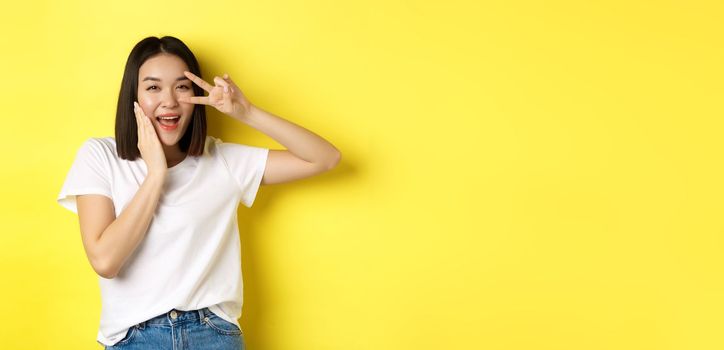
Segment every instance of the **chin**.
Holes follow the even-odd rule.
[[[175,142],[170,142],[165,139],[162,139],[161,142],[163,145],[168,146],[173,146],[177,144],[178,142],[178,140],[174,141]]]
[[[159,139],[163,145],[167,146],[172,146],[177,144],[181,139],[183,135],[186,131],[186,128],[179,128],[171,132],[166,131],[162,130],[157,130]]]

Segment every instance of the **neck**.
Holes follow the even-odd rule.
[[[173,145],[169,146],[162,144],[163,149],[167,163],[169,167],[174,165],[182,161],[186,157],[186,153],[182,152],[178,144]]]

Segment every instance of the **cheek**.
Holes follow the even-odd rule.
[[[153,114],[153,111],[157,108],[158,102],[153,99],[154,98],[149,98],[145,96],[139,96],[139,100],[138,102],[139,104],[147,115],[149,115]]]

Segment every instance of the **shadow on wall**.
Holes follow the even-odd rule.
[[[251,209],[240,203],[237,212],[241,245],[242,267],[244,290],[242,317],[239,321],[244,332],[260,334],[253,331],[257,325],[267,324],[265,317],[267,306],[279,304],[275,300],[267,299],[268,295],[279,295],[279,293],[271,293],[270,276],[260,272],[265,270],[261,264],[261,260],[256,253],[258,245],[257,238],[259,234],[257,228],[262,222],[267,222],[266,218],[273,210],[275,201],[282,199],[288,194],[302,188],[309,189],[328,187],[332,183],[346,178],[359,176],[358,171],[352,164],[349,158],[342,149],[343,156],[342,160],[333,170],[311,177],[287,183],[261,186]],[[248,142],[244,142],[245,136],[254,132],[244,126],[224,127],[229,122],[236,123],[236,121],[222,121],[225,117],[214,111],[209,111],[209,124],[208,135],[219,137],[222,141],[247,144],[254,146],[259,146]],[[262,338],[254,340],[258,345],[272,343]],[[240,133],[240,129],[245,130]]]
[[[342,160],[333,171],[321,174],[315,177],[299,180],[290,183],[270,185],[265,185],[260,188],[252,208],[248,208],[240,204],[238,211],[238,217],[241,246],[243,283],[244,283],[244,301],[241,319],[239,321],[244,331],[254,333],[258,336],[262,334],[253,331],[268,322],[265,316],[267,308],[279,304],[279,301],[267,298],[271,295],[279,295],[280,293],[272,292],[271,281],[274,277],[262,272],[266,270],[262,264],[263,259],[257,254],[259,244],[257,240],[261,230],[260,226],[273,211],[275,201],[283,200],[284,196],[295,191],[295,189],[305,187],[321,187],[326,186],[352,171]],[[271,343],[271,340],[254,339],[258,345]]]

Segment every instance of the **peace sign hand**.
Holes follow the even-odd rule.
[[[208,96],[180,97],[179,102],[209,105],[212,106],[221,112],[239,120],[243,119],[250,112],[252,105],[238,87],[226,73],[223,78],[216,76],[214,77],[215,87],[209,84],[199,77],[188,71],[184,71],[184,74],[194,83],[210,94]]]

